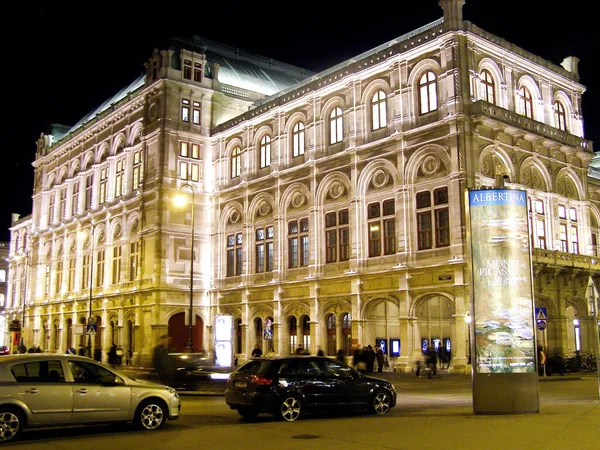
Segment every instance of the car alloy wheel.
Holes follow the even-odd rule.
[[[286,396],[281,403],[280,413],[282,418],[287,421],[291,422],[297,420],[301,415],[303,411],[301,400],[297,397],[292,395],[293,396]]]
[[[371,408],[374,413],[381,415],[386,414],[390,409],[390,402],[391,404],[390,396],[387,392],[383,390],[378,390],[375,394],[372,399],[372,403]]]
[[[156,402],[147,401],[140,406],[136,422],[142,428],[149,430],[153,430],[159,428],[164,424],[165,420],[164,412],[165,408],[161,402],[155,401]]]
[[[19,434],[23,427],[23,420],[21,414],[17,412],[10,409],[4,409],[4,408],[0,410],[0,442],[5,442],[13,439]]]

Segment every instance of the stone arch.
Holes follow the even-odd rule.
[[[423,172],[428,175],[438,178],[442,178],[448,175],[452,172],[452,165],[450,157],[444,147],[435,144],[431,144],[420,148],[411,156],[407,162],[405,172],[405,179],[407,184],[417,184],[421,176],[419,172]]]
[[[275,201],[274,197],[269,193],[263,192],[254,197],[251,202],[248,208],[248,212],[247,216],[250,221],[256,222],[257,218],[257,214],[259,216],[258,220],[263,220],[272,215],[274,211]]]
[[[342,114],[345,114],[347,106],[342,96],[336,95],[327,100],[323,105],[321,109],[320,116],[320,120],[322,120],[324,124],[328,124],[329,116],[331,112],[334,108],[339,107],[342,109]],[[329,133],[323,133],[328,134]]]
[[[284,215],[288,215],[288,211],[293,207],[299,209],[303,207],[305,209],[313,206],[313,197],[307,186],[299,182],[295,182],[288,187],[281,196],[280,205],[280,211],[283,211]]]
[[[482,150],[479,156],[479,169],[483,176],[494,179],[501,174],[508,174],[512,182],[516,181],[514,178],[517,171],[508,153],[503,149],[493,145],[489,145]]]
[[[123,132],[119,132],[113,139],[113,143],[111,151],[111,155],[116,155],[122,152],[127,142],[125,134]]]
[[[75,159],[75,160],[71,162],[71,164],[69,168],[69,178],[73,178],[80,170],[80,163],[79,159]]]
[[[517,88],[516,95],[515,109],[518,114],[524,115],[524,112],[522,108],[522,103],[518,101],[521,87],[525,86],[530,92],[532,96],[533,120],[544,122],[544,114],[543,107],[541,104],[542,99],[540,90],[534,79],[529,75],[522,75],[518,80],[516,84]]]
[[[95,162],[97,163],[101,163],[105,161],[108,157],[110,153],[109,145],[106,142],[101,144],[98,148],[96,152],[96,157]]]
[[[525,186],[531,187],[537,191],[549,192],[551,191],[552,183],[551,177],[546,168],[537,158],[529,157],[522,162],[519,171],[519,183]]]
[[[395,188],[397,184],[397,177],[398,173],[395,166],[389,160],[383,159],[378,159],[367,164],[360,174],[357,183],[356,192],[356,196],[365,196],[369,190],[369,186],[373,183],[376,183],[375,188]]]
[[[92,151],[91,150],[86,152],[85,153],[82,157],[82,165],[81,170],[84,171],[89,170],[90,166],[94,164],[94,155]]]
[[[497,63],[492,58],[484,57],[479,62],[477,72],[478,87],[477,96],[478,100],[484,98],[482,94],[483,85],[481,81],[480,75],[483,70],[487,70],[491,74],[494,81],[496,105],[506,108],[506,99],[504,93],[505,80],[504,79],[503,74]]]
[[[226,230],[229,225],[242,224],[244,220],[243,206],[237,201],[233,201],[226,204],[221,213],[220,222],[221,222],[220,227],[221,229]]]
[[[566,128],[568,132],[573,133],[573,124],[572,119],[574,115],[574,110],[572,102],[568,95],[562,90],[558,90],[553,93],[552,109],[554,112],[554,104],[557,100],[562,104],[565,109]],[[554,120],[554,114],[553,112],[552,122],[556,128],[557,126]]]
[[[356,195],[352,191],[352,183],[346,174],[341,172],[334,172],[325,176],[318,185],[315,196],[315,204],[318,206],[322,206],[327,202],[328,196],[332,202],[338,202],[353,197]]]
[[[558,194],[570,199],[583,200],[585,190],[581,181],[575,172],[566,166],[558,171],[555,177],[555,192]]]
[[[130,146],[133,146],[141,142],[143,127],[141,122],[138,122],[132,126],[129,135],[129,141],[128,141]]]

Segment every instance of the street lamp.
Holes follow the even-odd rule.
[[[192,196],[191,203],[191,240],[190,263],[190,286],[189,309],[189,331],[187,351],[192,354],[193,350],[193,297],[194,275],[194,243],[195,221],[195,191],[192,185],[188,183],[185,183],[180,186],[180,191],[184,191],[184,188],[190,191]],[[186,205],[186,199],[184,195],[181,194],[175,197],[174,201],[177,206],[182,207]]]
[[[471,365],[471,344],[470,327],[472,319],[469,312],[467,312],[464,319],[467,325],[468,335],[467,333],[468,341],[468,342],[467,364]]]
[[[88,316],[87,325],[93,325],[92,310],[93,278],[93,269],[94,239],[94,235],[95,229],[93,224],[90,224],[89,239],[90,237],[90,252],[89,273],[90,271],[89,280],[89,295]],[[91,337],[90,330],[86,329],[87,339],[86,352],[86,356],[92,358],[92,350]],[[81,231],[80,230],[79,234],[82,239],[88,236],[85,232]]]

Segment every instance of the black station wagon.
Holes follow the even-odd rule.
[[[394,386],[386,380],[365,376],[345,364],[326,357],[306,356],[291,356],[282,358],[249,360],[230,375],[225,393],[225,400],[231,409],[235,409],[243,418],[254,418],[260,413],[269,413],[288,421],[293,421],[299,418],[306,412],[313,412],[336,408],[345,409],[365,409],[380,415],[386,414],[396,403],[396,392]]]

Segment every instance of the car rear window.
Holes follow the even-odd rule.
[[[290,376],[294,375],[309,376],[322,376],[324,372],[320,362],[316,360],[300,359],[294,359],[290,360],[283,360],[278,372],[279,376]]]
[[[16,365],[12,367],[11,371],[17,382],[57,382],[64,381],[64,375],[60,361],[54,361],[39,361],[21,364]]]
[[[246,363],[236,370],[238,373],[253,374],[261,374],[265,373],[269,365],[270,361],[264,360],[253,360]]]

